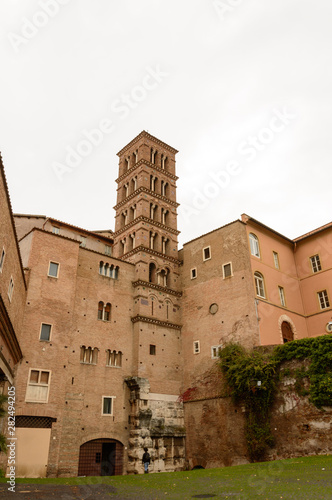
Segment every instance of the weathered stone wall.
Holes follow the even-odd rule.
[[[298,395],[295,389],[295,378],[287,377],[283,377],[279,385],[279,388],[273,409],[271,421],[271,427],[275,440],[275,446],[267,455],[269,459],[281,459],[300,456],[332,453],[332,406],[319,409],[310,403],[308,396],[303,397]],[[298,361],[292,361],[283,364],[281,374],[286,368],[295,369],[304,365]]]
[[[151,458],[150,472],[161,472],[179,470],[183,470],[185,463],[185,436],[183,403],[177,400],[176,396],[150,393],[150,385],[147,379],[136,377],[130,377],[126,382],[131,391],[130,396],[131,409],[130,422],[130,431],[127,473],[132,474],[143,473],[142,459],[144,448],[148,448]]]
[[[206,468],[227,466],[250,462],[244,433],[245,421],[245,408],[234,404],[229,397],[225,397],[225,389],[222,382],[221,375],[216,363],[214,368],[194,380],[192,386],[183,393],[185,416],[186,440],[186,455],[187,467],[192,468],[199,465]],[[308,397],[299,396],[295,389],[295,378],[287,377],[282,377],[280,382],[271,415],[271,430],[275,440],[274,448],[267,449],[265,459],[270,460],[283,459],[300,456],[332,453],[332,406],[319,409],[311,404]],[[283,364],[281,372],[290,367],[295,370],[308,362],[291,361]]]

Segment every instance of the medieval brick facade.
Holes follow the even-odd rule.
[[[199,465],[210,466],[227,465],[247,460],[245,446],[240,433],[243,423],[241,412],[235,414],[227,401],[221,401],[217,366],[219,350],[229,341],[239,342],[249,348],[260,345],[277,344],[299,338],[328,333],[332,316],[331,306],[332,256],[331,244],[332,224],[292,241],[248,216],[187,242],[178,253],[178,244],[175,149],[143,131],[119,152],[119,171],[115,217],[115,231],[88,231],[45,216],[19,214],[15,217],[22,259],[28,286],[26,301],[23,293],[17,294],[21,301],[13,318],[24,323],[17,330],[23,356],[16,369],[18,456],[18,474],[22,476],[63,476],[141,473],[143,448],[147,446],[152,457],[151,471],[171,471]],[[33,460],[28,449],[32,438],[39,445]],[[224,423],[218,431],[214,430],[221,419]],[[212,443],[210,456],[206,447],[208,441]],[[233,426],[239,430],[234,442]],[[23,291],[24,275],[18,280]]]

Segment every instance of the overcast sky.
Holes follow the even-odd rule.
[[[114,206],[116,202],[117,152],[144,129],[178,150],[177,161],[180,244],[240,217],[245,212],[288,237],[293,238],[331,221],[331,175],[332,4],[330,0],[69,0],[0,0],[1,41],[0,144],[14,212],[47,215],[90,230],[114,228]]]

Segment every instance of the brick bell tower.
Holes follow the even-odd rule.
[[[180,305],[181,292],[179,274],[177,216],[175,160],[176,150],[148,133],[143,131],[118,153],[119,165],[115,229],[114,238],[114,256],[134,264],[135,276],[133,284],[132,342],[133,363],[130,376],[125,379],[130,391],[131,408],[129,418],[128,473],[142,472],[141,459],[144,447],[148,447],[156,471],[183,470],[185,457],[185,439],[183,403],[178,400],[182,384]]]
[[[179,275],[177,215],[176,189],[175,160],[176,150],[148,133],[143,131],[118,153],[119,159],[119,172],[117,193],[116,216],[114,240],[114,256],[121,259],[135,264],[136,279],[133,283],[134,291],[134,313],[132,320],[134,327],[134,344],[136,376],[148,378],[152,391],[175,394],[179,392],[180,380],[180,348],[179,300],[181,296]]]

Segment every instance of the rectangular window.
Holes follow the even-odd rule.
[[[285,307],[286,306],[285,295],[284,288],[280,286],[278,286],[279,295],[281,306]]]
[[[50,371],[35,369],[30,369],[26,397],[26,402],[32,402],[47,403],[48,399],[50,379]]]
[[[102,399],[102,415],[113,415],[113,399],[116,397],[103,396]]]
[[[8,289],[8,297],[10,302],[11,302],[13,293],[14,285],[13,278],[11,277]]]
[[[316,273],[322,270],[320,259],[318,253],[317,255],[311,256],[310,259],[312,270],[313,273]]]
[[[150,355],[156,355],[156,345],[150,345]]]
[[[195,279],[197,276],[197,268],[193,268],[192,270],[191,268],[191,279]]]
[[[55,234],[60,234],[60,228],[55,226],[52,227],[52,232]]]
[[[111,256],[112,254],[112,247],[108,245],[105,245],[105,255]]]
[[[219,355],[222,349],[222,345],[211,346],[211,358],[214,359],[218,359],[219,357]]]
[[[277,252],[273,251],[273,255],[274,265],[276,269],[279,269],[279,257]]]
[[[80,246],[80,247],[85,248],[86,246],[87,238],[83,236],[79,236]]]
[[[323,290],[317,293],[320,305],[320,308],[323,309],[330,307],[330,305],[328,295],[326,290]]]
[[[200,342],[198,341],[194,341],[193,346],[193,350],[194,354],[198,354],[200,351]]]
[[[203,249],[203,261],[205,261],[211,259],[211,247],[209,246],[204,248]]]
[[[40,336],[40,340],[46,341],[50,341],[51,331],[52,326],[50,324],[46,324],[42,323],[41,326]]]
[[[230,263],[228,263],[223,265],[223,277],[224,279],[232,276],[232,264]]]
[[[48,276],[56,278],[58,277],[59,267],[59,263],[51,262],[49,262],[49,265]]]
[[[0,259],[0,272],[2,273],[4,263],[5,255],[5,250],[3,247]]]

